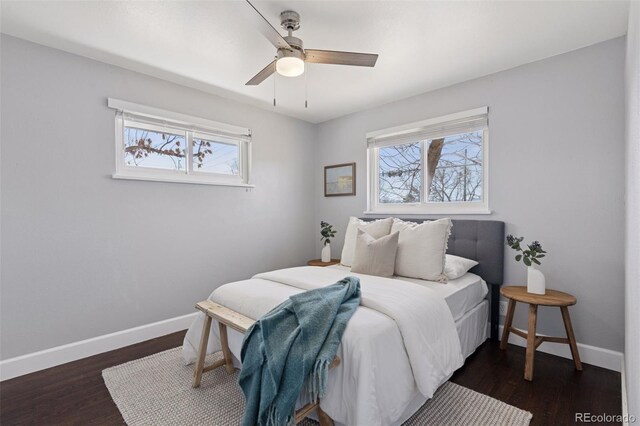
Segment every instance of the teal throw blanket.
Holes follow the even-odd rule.
[[[307,387],[313,401],[324,396],[328,368],[335,356],[346,325],[360,303],[360,283],[358,278],[347,277],[333,285],[300,293],[291,297],[258,320],[245,334],[241,352],[242,367],[238,381],[245,396],[246,404],[242,424],[246,426],[279,426],[290,425],[293,421],[296,400],[300,394],[307,379]]]

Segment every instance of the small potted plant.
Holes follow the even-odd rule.
[[[336,233],[332,225],[326,222],[321,221],[321,240],[323,243],[323,248],[321,254],[321,262],[331,262],[331,249],[330,245],[331,239],[335,237]]]
[[[507,245],[519,253],[515,256],[515,260],[518,262],[522,261],[527,267],[527,292],[535,294],[545,294],[546,288],[545,278],[542,272],[535,268],[535,265],[541,265],[540,259],[545,257],[546,253],[543,249],[539,241],[534,241],[523,249],[520,244],[524,239],[524,237],[515,237],[511,235],[506,236]]]

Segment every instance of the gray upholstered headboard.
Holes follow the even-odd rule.
[[[503,282],[504,266],[505,228],[504,222],[488,220],[452,220],[453,224],[451,235],[449,239],[447,253],[464,257],[480,263],[470,271],[480,276],[491,286],[491,339],[497,339],[498,333],[499,307],[499,289]],[[419,223],[429,219],[407,219],[403,220]],[[370,221],[378,218],[364,218],[361,220]]]
[[[466,220],[452,220],[453,224],[452,232],[448,244],[447,253],[478,261],[480,263],[470,271],[480,276],[489,284],[502,285],[504,269],[505,227],[504,222],[496,221]]]

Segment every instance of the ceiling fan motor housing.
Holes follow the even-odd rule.
[[[294,49],[298,50],[303,51],[303,41],[299,38],[292,36],[284,36],[285,41]]]
[[[292,45],[293,49],[292,50],[286,49],[278,49],[277,54],[277,58],[275,59],[278,59],[286,57],[293,57],[298,58],[302,60],[305,60],[305,55],[302,49]]]

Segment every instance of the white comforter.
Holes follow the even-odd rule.
[[[343,362],[329,373],[326,396],[321,403],[323,410],[339,423],[350,425],[387,425],[396,423],[415,397],[417,389],[425,398],[431,398],[436,390],[463,362],[459,339],[452,315],[444,299],[428,288],[402,280],[347,273],[360,278],[362,295],[361,305],[351,319],[345,331],[338,353]],[[338,269],[314,267],[299,267],[258,274],[251,279],[223,285],[212,293],[208,298],[252,318],[259,318],[293,294],[332,284],[345,277],[345,272]],[[188,330],[183,347],[183,355],[186,363],[194,362],[204,317],[202,313]],[[230,331],[230,348],[235,357],[239,360],[242,334]],[[220,349],[217,328],[213,326],[207,352],[214,352]]]

